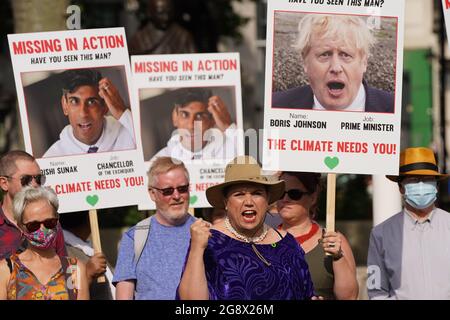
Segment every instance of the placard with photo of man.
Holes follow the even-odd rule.
[[[239,55],[234,53],[223,53],[219,54],[191,54],[132,56],[132,66],[135,94],[140,102],[140,132],[147,169],[156,158],[166,156],[170,157],[175,161],[183,161],[188,168],[191,184],[191,207],[210,207],[204,194],[206,187],[219,182],[223,178],[225,165],[237,155],[243,153],[242,109],[241,100]],[[139,206],[140,209],[153,208],[154,204],[149,201]]]
[[[395,65],[386,63],[385,57],[395,58],[396,50],[396,19],[380,17],[382,31],[371,29],[367,21],[370,17],[350,15],[275,12],[275,19],[276,45],[275,52],[275,65],[274,76],[276,87],[272,97],[272,108],[310,109],[315,110],[372,112],[394,113],[394,87]],[[290,70],[290,77],[295,79],[287,79],[280,77],[286,59],[293,57],[297,62],[298,74],[294,73],[295,68]],[[294,39],[292,48],[284,41],[282,33],[287,31],[284,29],[293,29],[289,31]],[[306,84],[289,88],[297,82]],[[281,54],[286,48],[290,50],[289,54]],[[374,85],[379,86],[387,89],[377,89]],[[279,87],[288,87],[284,91]],[[388,65],[382,69],[380,65]],[[368,75],[372,73],[376,73],[372,77]]]
[[[268,0],[265,93],[264,111],[263,168],[269,170],[372,174],[384,174],[397,171],[400,145],[403,48],[404,12],[404,1],[387,0],[381,5],[375,1],[310,1]]]
[[[132,116],[126,83],[125,70],[123,66],[121,67],[90,68],[23,73],[22,78],[31,134],[31,142],[34,156],[38,158],[59,157],[64,156],[136,149]]]

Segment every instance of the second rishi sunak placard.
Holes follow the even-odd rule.
[[[243,153],[242,109],[239,53],[215,53],[213,54],[192,54],[131,56],[132,65],[134,94],[140,105],[140,136],[142,140],[145,161],[147,169],[155,159],[163,156],[170,157],[175,161],[184,161],[190,175],[190,207],[209,207],[204,191],[210,186],[223,181],[225,165],[237,155]],[[139,205],[139,209],[154,208],[154,203],[150,199]]]

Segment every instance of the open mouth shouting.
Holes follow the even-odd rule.
[[[345,87],[345,83],[341,81],[337,80],[335,80],[327,82],[328,91],[330,95],[337,98],[341,96],[343,92]]]
[[[246,210],[242,212],[242,214],[244,222],[248,223],[252,223],[256,221],[256,218],[257,214],[256,210]]]

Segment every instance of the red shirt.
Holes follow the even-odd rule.
[[[1,202],[0,204],[0,259],[6,258],[20,249],[22,250],[26,247],[23,244],[24,240],[22,237],[22,232],[12,223],[7,219],[1,207]],[[55,247],[56,251],[59,256],[67,256],[62,229],[58,222],[57,237],[55,243]]]

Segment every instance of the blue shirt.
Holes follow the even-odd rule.
[[[181,274],[190,241],[190,226],[196,219],[190,215],[183,225],[169,227],[160,224],[156,219],[152,219],[149,235],[137,265],[134,264],[134,235],[135,227],[130,228],[123,236],[120,244],[113,282],[114,286],[117,282],[128,280],[135,280],[135,300],[170,300],[175,299],[176,290],[181,278]]]

